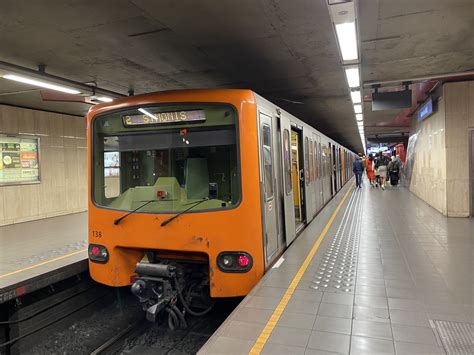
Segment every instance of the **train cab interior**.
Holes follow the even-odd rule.
[[[223,112],[222,108],[206,108],[207,123],[197,123],[170,127],[169,125],[148,130],[146,126],[122,126],[122,114],[106,115],[97,119],[95,137],[98,144],[96,149],[102,151],[96,153],[94,190],[96,203],[105,207],[123,210],[133,210],[147,201],[156,200],[143,208],[143,212],[178,212],[201,200],[208,199],[194,209],[197,210],[234,207],[240,200],[240,178],[237,149],[236,128],[233,117]],[[218,120],[225,116],[224,124],[212,125],[212,118]]]

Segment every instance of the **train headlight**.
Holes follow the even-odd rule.
[[[243,252],[221,252],[217,258],[217,265],[220,270],[224,272],[237,273],[241,273],[248,272],[252,268],[253,264],[253,260],[250,254]]]
[[[109,258],[109,254],[107,248],[104,246],[96,244],[89,244],[88,251],[89,258],[92,262],[101,263],[105,263],[107,262]]]
[[[225,267],[231,267],[234,262],[233,257],[230,255],[226,255],[222,257],[222,265]]]

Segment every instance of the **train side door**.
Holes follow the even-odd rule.
[[[304,170],[305,190],[306,212],[307,219],[308,223],[312,218],[313,214],[313,205],[312,201],[313,187],[311,181],[311,175],[310,152],[310,137],[308,131],[304,129],[303,133],[304,139]]]
[[[329,155],[328,160],[329,158],[329,162],[328,166],[329,170],[328,174],[330,179],[331,195],[332,197],[335,193],[334,180],[333,176],[334,174],[333,152],[333,147],[331,143],[329,141]]]
[[[315,150],[314,154],[315,164],[315,185],[316,205],[315,214],[321,209],[324,203],[323,200],[323,179],[321,165],[321,137],[318,135],[313,133],[314,149]]]
[[[274,143],[272,137],[273,135],[272,118],[261,112],[259,113],[260,127],[260,157],[262,173],[261,180],[263,191],[264,223],[264,241],[266,261],[269,262],[274,253],[278,250],[278,240],[277,209],[275,196],[276,186],[276,181],[274,169],[273,149]]]
[[[306,203],[305,194],[305,184],[303,150],[303,134],[302,130],[294,125],[292,125],[291,134],[292,167],[292,177],[294,193],[293,192],[294,200],[296,234],[303,228],[306,221],[305,208]]]
[[[280,116],[281,138],[281,145],[282,173],[283,189],[282,193],[283,197],[283,203],[285,227],[286,245],[288,245],[296,238],[295,213],[295,203],[292,176],[292,158],[291,135],[291,123],[288,117]]]
[[[471,139],[470,146],[470,170],[471,190],[471,216],[473,216],[474,218],[474,130],[470,130],[470,141]]]

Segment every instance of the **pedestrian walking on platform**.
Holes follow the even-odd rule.
[[[397,186],[399,181],[399,177],[401,166],[401,162],[394,156],[392,156],[392,161],[389,163],[388,168],[388,173],[390,178],[390,182],[392,186]]]
[[[368,158],[366,161],[366,170],[367,176],[369,180],[370,185],[373,187],[375,186],[375,175],[373,163],[373,158],[370,154]]]
[[[389,162],[388,161],[389,159],[381,153],[379,153],[378,160],[378,166],[377,170],[380,180],[380,185],[383,191],[384,189],[385,191],[385,187],[387,175],[387,167]]]
[[[359,154],[353,164],[353,171],[355,175],[356,179],[356,186],[359,188],[361,188],[362,180],[362,175],[364,171],[364,166],[362,161],[361,154]]]

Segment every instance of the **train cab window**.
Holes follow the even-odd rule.
[[[139,212],[156,213],[173,213],[185,210],[194,204],[199,203],[190,211],[209,210],[231,208],[239,203],[241,197],[240,166],[238,156],[237,114],[233,108],[227,105],[218,104],[168,105],[128,109],[122,111],[101,115],[94,119],[92,129],[92,190],[94,203],[101,207],[127,211],[131,211],[149,201]]]
[[[292,182],[291,178],[292,178],[291,174],[292,172],[291,167],[292,169],[291,162],[291,153],[290,138],[290,134],[288,129],[285,129],[283,133],[283,139],[284,161],[284,172],[285,190],[286,194],[290,194],[292,190]]]
[[[267,201],[273,197],[273,178],[274,174],[273,173],[272,154],[272,149],[271,128],[266,124],[262,125],[263,147],[264,180],[265,194],[265,198]]]

